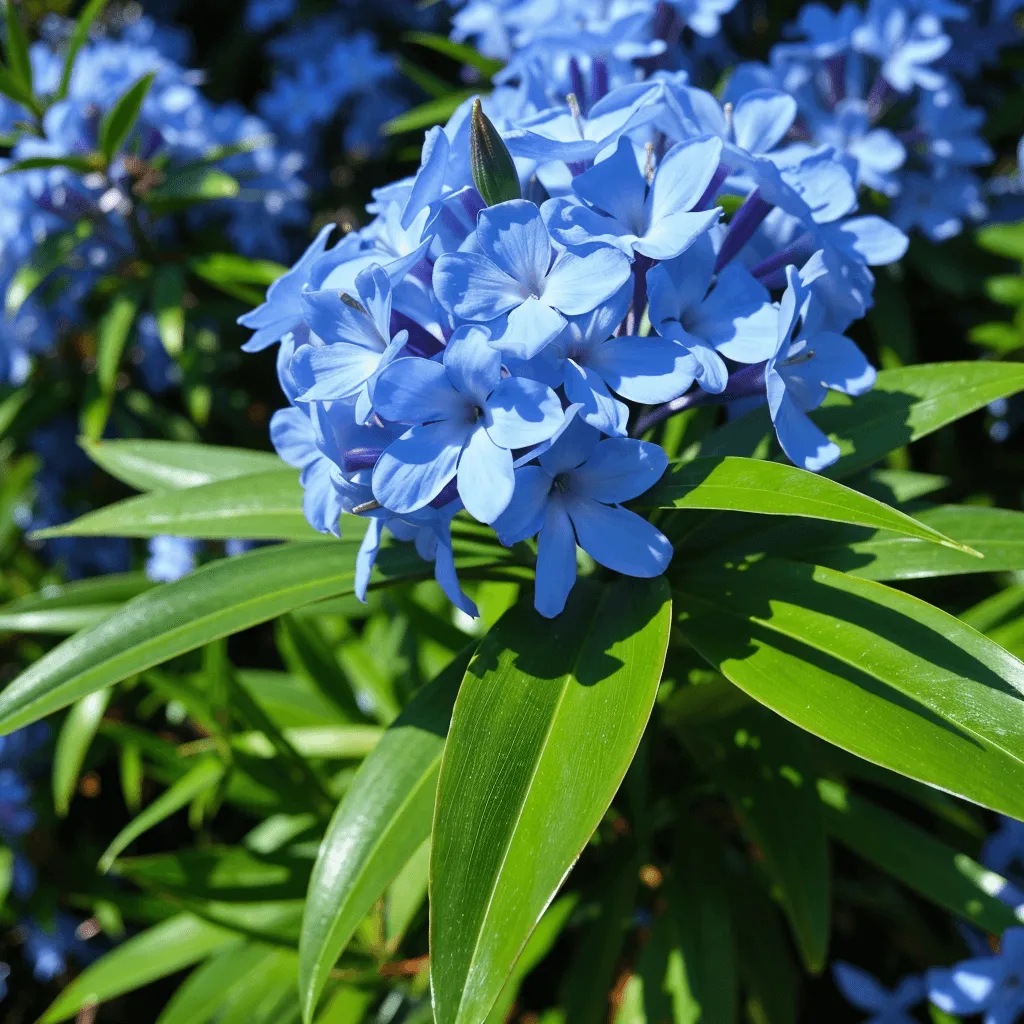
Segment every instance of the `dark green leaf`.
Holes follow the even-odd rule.
[[[148,92],[156,76],[156,72],[150,72],[139,79],[119,98],[104,118],[100,126],[99,137],[99,148],[108,165],[120,151],[135,125]]]
[[[188,264],[190,270],[212,284],[248,284],[269,286],[289,269],[281,264],[269,260],[255,259],[232,253],[208,253],[190,260]]]
[[[472,650],[467,650],[417,695],[390,727],[361,767],[329,825],[312,875],[299,948],[299,984],[305,1021],[311,1021],[333,965],[355,931],[358,924],[421,843],[429,837],[439,767],[453,705]]]
[[[98,866],[101,872],[109,871],[115,860],[134,840],[214,787],[221,781],[225,772],[225,765],[216,758],[204,758],[196,763],[185,775],[162,794],[118,833],[100,859]]]
[[[148,192],[145,197],[145,203],[159,213],[170,213],[198,203],[235,198],[241,190],[238,180],[220,169],[213,167],[189,167],[170,172],[162,183]]]
[[[52,633],[70,633],[94,624],[113,612],[126,601],[152,588],[154,584],[141,572],[106,576],[47,587],[39,593],[24,597],[0,607],[0,631]]]
[[[157,1019],[157,1024],[206,1024],[213,1019],[220,1008],[230,1001],[235,990],[246,985],[255,971],[260,970],[269,948],[256,943],[244,942],[226,948],[198,967],[177,990]]]
[[[68,262],[76,247],[92,233],[92,226],[83,222],[74,228],[52,235],[38,246],[29,260],[21,265],[14,274],[8,287],[5,303],[7,313],[12,316],[17,313],[28,298],[46,278]]]
[[[6,56],[10,71],[23,86],[30,96],[33,91],[33,78],[28,39],[19,14],[19,5],[9,0],[6,4]]]
[[[410,42],[420,45],[442,54],[461,64],[474,67],[489,79],[504,66],[501,61],[486,57],[470,46],[455,42],[442,35],[420,32],[406,33],[404,38]]]
[[[836,782],[820,780],[818,788],[826,811],[829,830],[842,843],[928,899],[992,933],[1000,934],[1007,928],[1019,922],[1012,908],[997,897],[1007,884],[1005,879],[898,816],[855,795]]]
[[[686,734],[688,743],[722,786],[750,841],[754,844],[792,926],[802,957],[811,973],[821,972],[825,964],[829,932],[830,889],[828,856],[824,820],[816,788],[812,760],[800,731],[755,705],[730,718],[704,722]]]
[[[621,581],[606,587],[578,585],[560,617],[546,621],[523,601],[504,616],[484,641],[468,671],[457,699],[440,775],[432,840],[430,905],[431,973],[434,1011],[438,1024],[485,1020],[536,923],[608,807],[640,742],[660,680],[669,635],[671,605],[665,580]]]
[[[709,568],[689,567],[676,591],[679,627],[698,652],[735,684],[797,725],[846,750],[898,772],[1019,818],[1024,815],[1024,703],[1024,664],[953,617],[905,593],[827,569],[767,559],[757,564]]]
[[[127,288],[118,291],[98,325],[95,379],[96,393],[86,404],[81,415],[82,432],[89,438],[96,439],[102,435],[109,416],[116,387],[120,363],[139,309],[141,296],[136,288]]]

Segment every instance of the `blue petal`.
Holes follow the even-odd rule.
[[[649,522],[638,515],[619,506],[609,506],[585,497],[578,497],[566,503],[579,545],[601,565],[627,575],[645,578],[661,575],[671,561],[673,549],[667,538]]]
[[[784,137],[792,125],[797,115],[797,104],[794,98],[786,93],[768,89],[760,89],[748,93],[741,97],[734,107],[732,120],[736,144],[752,154],[766,153],[774,148]]]
[[[839,333],[821,331],[808,340],[814,354],[807,362],[786,368],[783,375],[788,379],[800,377],[819,382],[830,389],[854,396],[860,395],[871,389],[877,376],[877,372],[854,342]]]
[[[271,418],[270,427],[270,438],[276,453],[289,465],[301,469],[321,455],[316,446],[316,436],[308,414],[296,407],[276,411]]]
[[[457,477],[459,495],[469,513],[480,522],[489,524],[495,521],[507,507],[512,497],[515,482],[512,455],[508,449],[499,447],[491,440],[486,430],[479,427],[472,432],[459,460]]]
[[[522,359],[532,359],[561,333],[566,323],[565,318],[544,301],[531,296],[509,313],[506,327],[500,339],[501,349],[512,353]]]
[[[465,425],[442,421],[412,427],[386,449],[374,467],[372,481],[374,497],[386,508],[400,514],[413,512],[429,504],[455,475],[460,454],[471,428]]]
[[[536,534],[542,525],[554,479],[541,466],[526,466],[515,471],[515,484],[512,497],[504,512],[494,521],[493,526],[502,544],[510,546]]]
[[[717,170],[722,149],[721,139],[710,136],[678,143],[672,147],[660,162],[647,200],[648,222],[652,228],[657,226],[663,219],[675,214],[692,210],[704,193]]]
[[[833,977],[837,986],[848,1001],[857,1008],[867,1011],[879,1011],[886,1007],[891,995],[870,974],[848,963],[837,961],[833,966]]]
[[[367,589],[371,574],[381,544],[384,521],[379,517],[371,517],[369,521],[357,555],[354,582],[354,592],[359,601],[365,603]]]
[[[567,250],[560,255],[549,272],[543,291],[543,301],[568,316],[589,312],[616,293],[630,277],[630,262],[622,252],[609,246],[599,246],[583,257]]]
[[[651,335],[644,337],[630,336],[612,339],[594,349],[587,358],[587,364],[599,373],[613,390],[629,400],[649,404],[665,402],[682,394],[692,385],[699,366],[693,356],[681,345],[669,339]]]
[[[312,377],[314,383],[298,395],[298,401],[306,402],[313,401],[342,400],[356,394],[378,369],[383,349],[370,349],[361,345],[340,342],[333,344],[321,346],[306,345],[298,349],[293,360],[296,379]]]
[[[471,617],[476,618],[479,614],[477,606],[463,591],[458,581],[450,536],[447,530],[439,531],[434,563],[434,576],[441,588],[452,604]]]
[[[610,394],[600,375],[594,370],[586,366],[581,366],[571,360],[566,360],[564,384],[566,396],[570,402],[581,405],[578,415],[597,430],[610,435],[625,436],[627,429],[629,409]]]
[[[877,216],[864,216],[847,220],[838,225],[839,231],[850,238],[852,247],[864,262],[871,266],[882,265],[892,263],[902,258],[909,244],[909,240],[905,234],[887,220]]]
[[[320,456],[317,460],[308,465],[303,472],[301,480],[304,489],[303,504],[305,517],[312,527],[322,533],[329,533],[340,537],[341,495],[337,487],[334,475],[337,471],[326,457]]]
[[[647,192],[647,185],[638,165],[636,153],[632,141],[626,136],[620,138],[614,153],[573,179],[573,191],[593,206],[617,220],[636,234],[642,234],[645,226],[645,199]]]
[[[550,266],[552,253],[550,238],[539,209],[534,203],[524,200],[513,200],[498,204],[482,211],[478,218],[476,237],[481,251],[499,268],[534,294],[538,292]]]
[[[817,472],[838,461],[840,450],[807,416],[797,405],[787,391],[777,372],[769,370],[766,379],[770,413],[778,439],[785,453],[794,464],[802,468]]]
[[[721,213],[719,208],[703,212],[682,212],[665,215],[654,222],[645,235],[633,244],[634,250],[653,259],[661,261],[675,258],[684,252],[701,236],[707,233],[718,221]]]
[[[625,438],[608,438],[599,443],[588,460],[572,473],[572,492],[608,504],[628,501],[647,491],[662,477],[668,465],[668,457],[661,447],[653,443]]]
[[[384,419],[396,422],[416,423],[462,416],[466,403],[450,382],[444,366],[440,362],[418,358],[397,359],[385,369],[377,379],[374,390],[374,402],[376,410]]]
[[[449,380],[456,390],[471,399],[482,408],[501,378],[501,354],[489,344],[489,333],[484,329],[474,325],[467,325],[456,330],[452,335],[443,353],[443,364]]]
[[[356,279],[356,286],[359,298],[366,309],[380,336],[387,340],[390,336],[390,330],[392,303],[392,295],[391,280],[388,273],[380,266],[375,264],[360,272]]]
[[[314,334],[328,344],[338,342],[359,345],[372,350],[382,351],[391,335],[387,331],[382,334],[368,313],[346,302],[338,292],[332,289],[304,293],[302,298],[305,320]],[[360,277],[374,269],[369,267]]]
[[[487,401],[485,409],[487,431],[494,442],[504,448],[525,448],[551,438],[562,424],[564,416],[560,400],[552,389],[538,382],[524,378],[509,378],[501,382]]]
[[[536,609],[543,617],[552,618],[561,613],[577,577],[576,556],[576,540],[571,521],[561,501],[550,501],[547,507],[542,527],[539,531],[534,604]]]
[[[581,246],[602,243],[616,247],[626,255],[631,255],[639,236],[627,223],[584,206],[564,199],[557,199],[545,202],[545,211],[548,215],[548,223],[552,237],[564,246]]]
[[[715,253],[710,237],[702,236],[694,241],[684,256],[662,263],[647,272],[650,320],[657,329],[664,320],[680,319],[689,311],[699,306],[707,293],[714,271]]]
[[[514,308],[524,300],[524,287],[481,253],[467,252],[444,253],[435,263],[433,273],[433,287],[440,302],[449,313],[468,320],[489,321]]]

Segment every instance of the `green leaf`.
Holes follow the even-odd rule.
[[[60,83],[54,99],[63,100],[67,95],[78,52],[88,39],[90,29],[97,18],[102,12],[107,0],[88,0],[77,19],[66,49],[63,68]]]
[[[185,314],[183,304],[185,285],[184,273],[181,267],[173,264],[165,264],[158,267],[153,275],[152,294],[152,301],[161,342],[168,355],[174,358],[181,354],[184,346]]]
[[[88,437],[95,439],[102,435],[109,417],[117,382],[117,377],[122,357],[138,312],[141,296],[136,288],[127,287],[117,293],[98,325],[95,379],[95,390],[99,392],[88,399],[81,415],[82,432]]]
[[[686,735],[689,745],[721,784],[749,839],[755,846],[791,924],[803,960],[811,973],[819,973],[825,965],[829,933],[830,888],[828,855],[824,819],[815,785],[814,765],[801,733],[773,714],[755,706],[727,719],[704,722]]]
[[[10,71],[23,86],[30,96],[33,91],[33,76],[29,50],[29,42],[19,14],[19,5],[9,0],[6,4],[6,56]]]
[[[73,1017],[84,1007],[95,1006],[174,973],[204,959],[237,939],[235,933],[203,921],[190,914],[181,914],[160,923],[122,943],[88,968],[64,989],[40,1020],[40,1024],[58,1024]]]
[[[201,255],[190,260],[188,264],[190,270],[213,285],[232,284],[250,284],[264,286],[269,286],[286,272],[288,267],[270,260],[255,259],[232,253],[214,252]]]
[[[321,537],[307,522],[302,510],[302,490],[296,470],[280,468],[272,472],[229,478],[176,491],[155,492],[130,498],[85,515],[64,525],[37,532],[35,537],[78,536],[110,536],[149,537],[166,534],[204,539],[250,538],[255,539],[312,540]]]
[[[486,1024],[505,1024],[511,1013],[521,986],[526,977],[546,957],[566,926],[578,903],[576,894],[567,894],[556,899],[545,912],[530,936],[503,989],[496,1004],[486,1019]]]
[[[225,775],[225,766],[220,760],[211,757],[202,759],[119,832],[99,860],[98,867],[101,872],[109,871],[115,860],[135,839],[189,804],[195,799],[218,784]]]
[[[29,297],[53,272],[66,265],[77,246],[92,233],[92,225],[83,221],[74,228],[50,236],[35,249],[30,259],[19,267],[13,275],[5,299],[5,309],[11,317],[18,312]]]
[[[125,602],[155,586],[140,572],[106,576],[46,587],[41,592],[21,598],[0,607],[0,631],[54,633],[70,633],[94,624],[109,615]]]
[[[156,76],[156,72],[150,72],[139,79],[119,98],[103,119],[99,132],[99,148],[108,165],[120,151],[135,125],[148,92]]]
[[[477,1024],[488,1015],[535,925],[604,814],[629,766],[648,720],[662,672],[671,622],[671,604],[665,580],[621,581],[606,587],[578,585],[560,617],[547,621],[523,602],[507,613],[484,640],[469,669],[457,699],[440,775],[432,839],[430,906],[431,981],[436,1024]]]
[[[6,67],[0,64],[0,92],[17,103],[27,108],[31,113],[36,113],[37,107],[31,91],[19,77]]]
[[[1024,225],[1018,224],[999,224],[986,227],[977,232],[975,238],[981,247],[1002,256],[1024,261]]]
[[[275,453],[228,447],[157,440],[112,440],[92,441],[83,438],[80,443],[90,459],[112,476],[131,487],[143,491],[184,489],[243,476],[286,471],[283,462]]]
[[[395,135],[413,131],[418,131],[446,122],[462,103],[478,94],[479,90],[463,90],[441,98],[434,99],[401,114],[384,123],[381,127],[381,132],[385,135]]]
[[[89,157],[69,154],[55,157],[32,157],[10,163],[3,170],[0,174],[8,174],[37,169],[66,168],[83,174],[100,169],[95,160]],[[3,71],[0,69],[0,83],[3,83]]]
[[[834,568],[862,578],[876,580],[900,580],[974,573],[1024,569],[1024,514],[1018,511],[977,506],[940,506],[915,513],[918,520],[980,553],[981,559],[947,547],[941,547],[887,531],[868,531],[856,528],[812,532],[783,549],[789,557]]]
[[[854,399],[831,392],[824,406],[812,414],[812,419],[839,444],[842,455],[837,463],[823,472],[827,477],[843,478],[872,465],[891,451],[919,439],[1001,397],[1006,397],[1024,389],[1024,364],[978,361],[925,364],[880,371],[873,390]],[[762,407],[712,432],[701,444],[696,454],[701,457],[732,455],[752,456],[767,449],[773,432],[766,412]]]
[[[324,759],[360,759],[366,756],[375,748],[384,732],[380,727],[369,725],[325,725],[288,728],[281,731],[284,738],[303,758]],[[238,733],[232,739],[232,745],[243,752],[256,757],[271,758],[276,756],[276,747],[262,732]]]
[[[388,729],[362,765],[330,823],[312,873],[299,947],[299,986],[305,1021],[311,1021],[332,967],[361,920],[423,841],[429,837],[439,766],[455,698],[471,655],[471,649],[462,652],[438,677],[420,691]]]
[[[94,692],[76,702],[65,718],[56,742],[53,756],[52,785],[55,810],[59,817],[67,816],[71,800],[77,787],[79,776],[87,754],[112,695],[110,689]]]
[[[1024,276],[1018,275],[997,275],[986,280],[986,291],[991,299],[998,303],[1016,307],[1024,304]]]
[[[208,564],[180,580],[143,593],[103,622],[64,641],[30,666],[0,693],[0,735],[39,719],[92,692],[179,655],[312,602],[352,592],[356,543],[335,542],[270,547]],[[406,547],[383,552],[382,572],[393,580],[422,578],[431,568]]]
[[[230,1002],[235,991],[245,985],[253,974],[262,965],[269,948],[256,943],[244,942],[229,946],[196,969],[177,990],[157,1019],[156,1024],[208,1024],[222,1006]]]
[[[994,934],[1001,934],[1006,928],[1024,921],[1024,913],[1018,914],[997,896],[1009,884],[1004,879],[967,856],[892,813],[852,793],[836,782],[821,779],[818,787],[830,831],[840,842],[926,898]]]
[[[215,167],[192,166],[169,172],[162,183],[145,194],[144,202],[157,213],[163,214],[181,210],[198,203],[234,198],[241,192],[241,186],[237,179]]]
[[[1024,664],[958,620],[910,595],[824,568],[767,559],[756,564],[687,568],[675,592],[681,633],[718,670],[747,693],[807,731],[868,760],[1015,817],[1024,817],[1024,730],[1022,725]]]
[[[639,503],[645,507],[728,510],[773,515],[791,515],[885,529],[963,551],[964,545],[954,542],[938,531],[883,503],[826,478],[789,465],[745,458],[726,457],[718,459],[699,459],[675,468]]]
[[[442,54],[461,64],[474,67],[488,79],[503,67],[503,62],[485,56],[471,46],[453,41],[442,35],[420,32],[409,32],[404,37],[407,41],[420,45]]]

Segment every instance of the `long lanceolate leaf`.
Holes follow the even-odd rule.
[[[364,763],[328,827],[311,877],[299,948],[299,983],[305,1021],[311,1021],[331,968],[361,920],[417,848],[429,836],[439,768],[454,701],[471,655],[471,648],[458,656],[437,678],[427,685],[394,721]]]
[[[23,672],[0,695],[0,734],[48,715],[85,695],[180,654],[318,600],[352,593],[357,543],[334,541],[263,549],[209,564],[183,579],[140,595],[101,623],[66,640]],[[424,577],[430,570],[410,546],[386,552],[380,567],[392,581]]]
[[[669,473],[640,504],[665,508],[727,510],[779,515],[792,515],[883,529],[962,550],[964,546],[951,540],[938,531],[883,503],[826,478],[792,466],[747,458],[727,457],[719,459],[699,459],[681,466]]]
[[[878,764],[1021,819],[1024,810],[1024,665],[1005,650],[953,617],[920,600],[877,583],[856,579],[826,568],[767,559],[754,565],[689,567],[680,573],[675,593],[681,631],[699,652],[736,685],[796,724],[838,746]]]
[[[432,837],[430,895],[431,980],[436,1024],[480,1024],[486,1019],[529,936],[614,797],[644,731],[661,676],[671,625],[671,603],[664,579],[621,582],[605,587],[578,585],[561,617],[545,621],[523,602],[506,614],[481,645],[460,690],[442,763]]]

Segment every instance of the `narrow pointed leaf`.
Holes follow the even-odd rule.
[[[89,458],[112,476],[138,491],[175,490],[195,487],[237,477],[283,471],[285,466],[275,453],[237,448],[157,440],[114,440],[92,441],[83,438],[82,446]]]
[[[154,273],[152,291],[152,301],[157,323],[158,331],[163,346],[169,356],[175,358],[182,352],[184,344],[185,314],[183,305],[185,286],[184,272],[181,267],[174,264],[167,264],[158,268]]]
[[[994,934],[1001,934],[1006,928],[1024,921],[1024,911],[1015,911],[998,896],[1008,885],[1005,879],[984,867],[968,856],[894,814],[858,796],[835,781],[819,780],[818,789],[826,812],[829,831],[843,844],[931,901]]]
[[[54,748],[52,778],[53,799],[56,812],[60,817],[66,816],[87,754],[112,695],[110,690],[100,690],[85,697],[74,704],[63,722]]]
[[[45,588],[41,592],[18,599],[0,607],[0,631],[52,633],[71,633],[95,624],[115,611],[125,602],[155,586],[140,572],[99,577]]]
[[[88,0],[77,19],[66,49],[61,79],[56,95],[56,100],[63,100],[66,96],[69,88],[77,54],[88,38],[91,27],[106,5],[107,0]]]
[[[819,475],[786,464],[736,457],[698,459],[674,469],[639,503],[646,507],[731,510],[773,515],[791,515],[883,529],[961,550],[964,546],[945,537],[942,533],[879,501]]]
[[[186,806],[196,798],[217,785],[225,774],[225,765],[216,758],[204,758],[195,764],[186,774],[163,793],[117,834],[100,859],[98,866],[101,872],[109,871],[117,857],[136,839],[150,829]]]
[[[150,72],[139,79],[120,97],[104,118],[100,127],[99,148],[108,163],[118,154],[135,125],[156,73]]]
[[[214,1018],[221,1006],[230,999],[234,989],[244,984],[261,963],[269,949],[256,943],[244,943],[237,946],[230,946],[208,960],[194,971],[177,990],[157,1019],[156,1024],[205,1024]]]
[[[334,963],[354,933],[359,922],[430,833],[439,766],[454,702],[471,654],[468,648],[412,700],[388,729],[362,765],[328,827],[312,874],[299,947],[299,986],[305,1021],[311,1021]]]
[[[69,536],[113,536],[150,537],[163,534],[209,539],[248,538],[255,539],[312,540],[321,536],[308,524],[302,511],[302,490],[296,471],[289,469],[278,469],[272,472],[225,479],[173,492],[157,492],[136,496],[87,514],[65,525],[37,532],[38,537]]]
[[[20,15],[20,5],[9,1],[6,5],[6,60],[12,74],[22,83],[27,93],[31,96],[33,89],[33,79],[28,40]]]
[[[235,932],[204,922],[190,914],[181,914],[168,919],[129,939],[90,966],[64,989],[40,1020],[40,1024],[56,1024],[71,1019],[84,1007],[97,1005],[179,971],[206,958],[216,951],[237,940]]]
[[[430,906],[431,980],[436,1024],[481,1024],[490,1012],[531,933],[614,797],[642,737],[661,677],[671,624],[671,603],[664,579],[622,581],[605,587],[578,585],[561,617],[546,621],[523,601],[503,617],[482,644],[460,689],[440,774],[432,840]]]
[[[755,705],[730,718],[704,722],[686,733],[687,741],[724,790],[750,842],[754,844],[793,929],[796,942],[808,970],[819,973],[825,965],[830,923],[830,887],[828,854],[824,818],[815,784],[815,770],[801,732],[771,713]]]
[[[35,662],[0,693],[0,735],[37,720],[94,691],[217,639],[253,626],[308,603],[352,592],[356,543],[336,542],[266,548],[209,564],[178,581],[145,592],[99,624],[68,639]],[[381,572],[392,580],[422,578],[430,568],[407,546],[386,552]]]
[[[1024,814],[1024,665],[1007,651],[953,617],[908,594],[824,568],[767,559],[756,564],[688,568],[675,592],[681,632],[716,669],[759,701],[806,730],[865,759],[1018,818]]]

